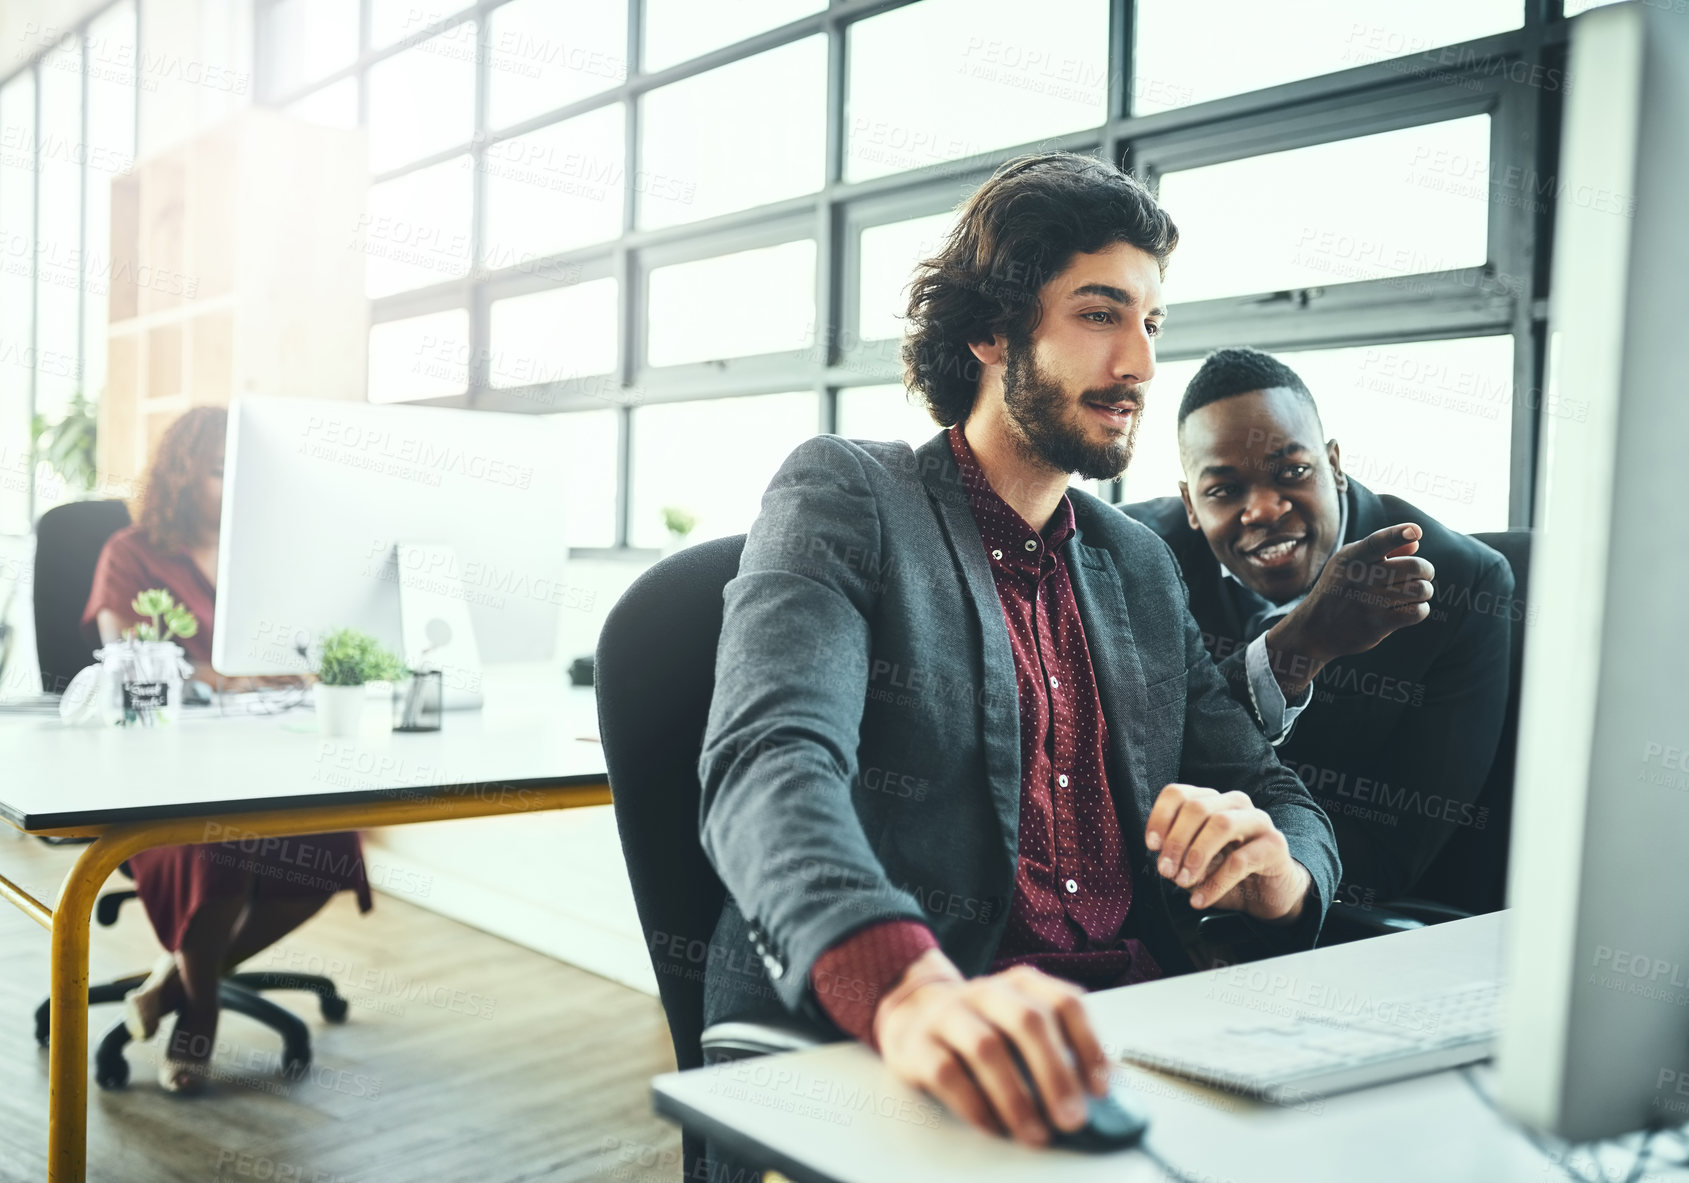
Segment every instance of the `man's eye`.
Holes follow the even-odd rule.
[[[1156,322],[1146,322],[1146,331],[1149,336],[1159,336],[1162,330],[1160,324]]]
[[[1087,319],[1091,319],[1092,323],[1103,324],[1112,322],[1112,314],[1106,311],[1099,310],[1083,314]]]
[[[1223,498],[1231,495],[1235,490],[1235,486],[1229,485],[1211,487],[1207,492],[1206,496],[1216,499]]]
[[[1311,472],[1313,466],[1306,464],[1298,464],[1284,467],[1280,472],[1280,478],[1290,480],[1301,480]]]

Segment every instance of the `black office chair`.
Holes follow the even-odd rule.
[[[37,521],[33,600],[37,651],[43,692],[61,695],[78,672],[92,663],[96,641],[84,632],[80,618],[89,596],[99,555],[111,536],[132,523],[125,501],[113,500],[73,502],[50,509]]]
[[[1488,810],[1483,828],[1462,827],[1448,841],[1414,887],[1414,896],[1362,906],[1336,901],[1330,909],[1320,944],[1330,944],[1406,930],[1499,910],[1504,907],[1515,770],[1522,663],[1530,571],[1531,533],[1526,527],[1499,532],[1479,533],[1472,536],[1501,553],[1508,562],[1515,579],[1514,603],[1494,606],[1497,612],[1506,612],[1510,625],[1509,683],[1502,727],[1494,760],[1475,804]]]
[[[47,511],[38,521],[33,599],[38,658],[44,692],[62,694],[76,673],[93,662],[94,644],[82,630],[81,617],[89,596],[100,551],[113,534],[130,524],[130,515],[122,500],[72,502]],[[314,975],[264,972],[234,973],[225,977],[218,987],[221,1007],[254,1019],[283,1037],[283,1067],[295,1071],[309,1064],[311,1056],[309,1033],[304,1023],[285,1009],[258,996],[261,990],[298,989],[316,993],[325,1020],[343,1022],[349,1007],[330,979]],[[101,1038],[95,1054],[96,1080],[105,1089],[121,1088],[128,1082],[129,1068],[122,1052],[131,1037],[120,1021]],[[89,986],[89,1004],[117,1002],[146,979],[143,973]],[[106,891],[96,902],[95,917],[102,926],[115,925],[122,903],[137,897],[133,890]],[[35,1039],[45,1048],[50,1036],[50,999],[42,1002],[35,1012]],[[87,842],[83,839],[45,840],[53,844]],[[127,862],[119,869],[132,879]]]
[[[696,544],[661,561],[635,581],[612,609],[600,634],[594,665],[600,730],[622,848],[680,1070],[718,1061],[811,1046],[817,1041],[799,1025],[732,1023],[704,1028],[703,981],[707,953],[726,893],[699,843],[700,795],[697,767],[714,686],[714,663],[723,614],[722,590],[737,572],[744,535]],[[691,1179],[703,1156],[702,1136],[683,1133],[684,1176]]]

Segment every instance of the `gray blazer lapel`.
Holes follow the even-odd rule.
[[[962,574],[983,643],[983,682],[979,695],[983,744],[990,787],[1003,834],[1006,852],[1011,861],[1017,856],[1020,797],[1020,726],[1013,657],[999,596],[976,520],[944,431],[916,449],[917,467]]]
[[[1137,822],[1147,819],[1157,790],[1149,785],[1144,759],[1147,738],[1143,730],[1147,712],[1146,686],[1120,576],[1105,552],[1084,545],[1077,533],[1068,543],[1068,571],[1084,630],[1109,737],[1111,789],[1117,804],[1125,800],[1135,801]],[[1128,783],[1115,783],[1122,774]]]

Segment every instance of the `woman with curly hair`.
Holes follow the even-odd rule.
[[[136,1040],[151,1038],[163,1016],[175,1012],[177,1019],[160,1073],[160,1084],[172,1093],[200,1093],[217,1028],[219,978],[305,922],[339,890],[354,890],[362,912],[373,906],[356,833],[340,833],[262,843],[250,851],[237,842],[161,847],[139,853],[127,860],[141,902],[166,953],[145,982],[125,999],[125,1021]],[[114,641],[137,620],[132,604],[138,592],[163,587],[198,618],[198,633],[180,641],[196,678],[226,690],[246,689],[273,679],[224,679],[211,666],[225,434],[227,410],[210,406],[190,409],[167,428],[150,466],[135,523],[111,536],[102,550],[83,618],[83,628],[96,627],[102,643]]]

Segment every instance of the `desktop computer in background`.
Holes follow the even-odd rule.
[[[1550,308],[1549,385],[1541,422],[1534,540],[1508,893],[1511,915],[1498,1049],[1499,1099],[1508,1112],[1538,1127],[1577,1141],[1689,1120],[1689,691],[1689,514],[1682,477],[1689,440],[1689,394],[1685,388],[1689,314],[1689,18],[1678,5],[1630,5],[1594,10],[1573,22],[1559,178]],[[1578,408],[1575,416],[1548,413],[1555,406]]]
[[[416,668],[424,663],[443,672],[446,707],[480,705],[480,661],[538,661],[552,657],[560,611],[567,601],[563,474],[557,442],[562,425],[552,417],[333,401],[250,397],[231,404],[226,445],[212,665],[227,675],[287,674],[305,669],[296,647],[332,629],[351,626],[370,633]]]

